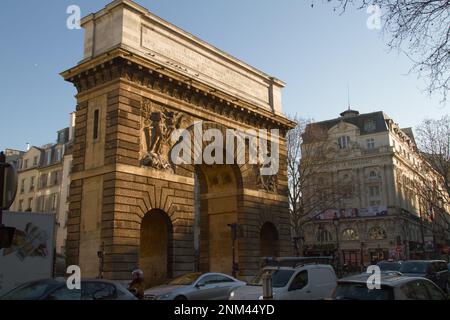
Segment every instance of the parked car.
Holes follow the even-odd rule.
[[[381,289],[369,289],[367,282],[369,278],[370,274],[362,274],[338,280],[337,286],[331,297],[336,300],[446,300],[446,295],[437,285],[428,279],[417,277],[409,277],[401,275],[394,271],[392,272],[386,272],[381,274]]]
[[[444,260],[412,260],[403,262],[399,270],[402,274],[406,276],[417,277],[423,277],[428,279],[432,281],[437,285],[444,291],[448,293],[450,288],[449,287],[449,272],[447,264]]]
[[[378,261],[377,266],[381,268],[379,269],[382,271],[399,271],[402,263],[402,261],[386,260],[384,260],[379,262]]]
[[[128,291],[122,284],[106,280],[81,280],[81,290],[75,289],[71,290],[67,288],[66,280],[62,279],[46,279],[44,280],[34,281],[26,283],[12,290],[0,298],[0,300],[137,300],[135,296]]]
[[[306,264],[295,267],[286,267],[270,266],[264,267],[258,275],[254,279],[245,286],[233,290],[230,295],[230,300],[261,300],[263,294],[262,279],[263,275],[267,272],[271,273],[273,290],[273,299],[280,300],[312,300],[329,298],[330,297],[337,282],[337,278],[334,270],[332,266],[325,264]]]
[[[159,286],[145,290],[144,299],[149,300],[227,300],[231,291],[237,287],[244,286],[246,283],[225,274],[219,273],[189,273],[174,279],[164,285]]]

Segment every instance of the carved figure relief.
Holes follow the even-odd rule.
[[[260,165],[255,165],[254,168],[255,168],[256,182],[258,189],[262,189],[268,192],[275,192],[277,191],[278,183],[278,176],[276,175],[261,175],[261,171],[260,169],[264,166]]]
[[[182,113],[173,111],[153,103],[148,99],[144,99],[141,109],[141,114],[143,123],[142,127],[144,139],[143,148],[141,156],[141,165],[160,170],[173,170],[172,166],[169,160],[171,144],[171,135],[175,130],[180,128],[184,118]]]

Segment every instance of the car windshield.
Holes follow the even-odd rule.
[[[60,284],[53,282],[31,282],[33,283],[28,283],[18,287],[1,297],[1,300],[37,300],[45,296],[49,292],[54,289],[60,286]]]
[[[249,285],[258,286],[262,286],[262,282],[263,274],[268,270],[271,274],[272,278],[272,285],[274,288],[278,288],[286,286],[286,285],[294,273],[294,270],[290,270],[270,269],[265,269],[267,270],[262,270],[252,281],[248,283]]]
[[[336,289],[334,294],[334,298],[338,300],[393,300],[393,293],[392,288],[384,286],[381,287],[381,289],[369,289],[365,283],[339,283]]]
[[[409,261],[411,262],[404,262],[401,266],[399,270],[400,272],[405,273],[418,273],[423,274],[427,272],[427,270],[428,264],[425,262],[413,261]]]
[[[397,262],[381,262],[377,264],[380,268],[381,271],[399,271],[401,264]]]
[[[190,285],[194,283],[202,274],[203,273],[189,273],[173,279],[167,283],[170,285]]]

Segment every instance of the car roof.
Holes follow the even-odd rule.
[[[441,262],[448,263],[444,260],[407,260],[409,261],[404,261],[404,263],[414,262],[421,263],[430,263]]]
[[[427,279],[420,277],[411,277],[405,276],[395,272],[381,273],[381,285],[389,286],[394,287],[399,286],[405,283],[416,280],[423,280],[428,281]],[[362,274],[351,276],[344,278],[338,280],[338,283],[367,283],[368,278],[373,274],[366,273],[362,273]]]
[[[288,270],[307,269],[311,269],[324,268],[328,269],[332,268],[332,266],[327,264],[320,264],[310,263],[312,264],[307,264],[299,265],[295,267],[283,266],[267,266],[262,269],[281,270]]]

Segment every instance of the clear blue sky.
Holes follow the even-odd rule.
[[[365,11],[352,11],[340,16],[332,10],[332,6],[325,1],[315,0],[315,8],[310,8],[311,1],[299,0],[139,0],[140,4],[150,9],[153,13],[258,68],[285,81],[287,86],[283,94],[284,112],[322,120],[335,117],[347,107],[347,83],[351,84],[351,106],[361,112],[383,110],[402,126],[416,126],[425,116],[438,117],[449,112],[449,106],[439,104],[440,96],[430,98],[423,90],[425,84],[413,74],[407,75],[411,64],[407,58],[394,52],[389,54],[379,31],[370,30],[365,26],[368,15]],[[109,0],[46,0],[36,1],[14,0],[2,0],[2,9],[0,13],[0,37],[1,41],[0,62],[0,150],[8,147],[24,149],[27,142],[37,146],[55,141],[57,130],[68,125],[69,113],[75,109],[75,88],[69,83],[64,82],[58,73],[75,65],[82,57],[83,31],[66,29],[67,7],[73,4],[80,5],[83,16],[103,8]]]

